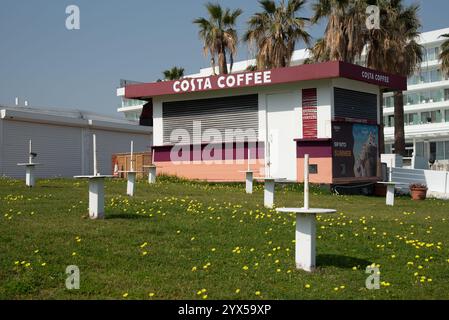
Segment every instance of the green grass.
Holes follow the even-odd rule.
[[[90,222],[87,215],[87,182],[70,180],[40,180],[34,189],[27,189],[22,181],[0,179],[0,299],[125,299],[150,299],[149,293],[155,293],[153,299],[203,299],[206,294],[208,299],[449,299],[449,263],[448,234],[449,206],[447,202],[435,200],[412,202],[408,197],[397,198],[396,207],[386,207],[383,198],[356,196],[337,196],[314,188],[310,203],[314,206],[338,209],[338,214],[319,218],[317,226],[317,272],[310,274],[296,270],[294,260],[294,216],[263,209],[263,193],[260,184],[254,196],[246,196],[243,185],[225,185],[183,181],[164,177],[154,187],[139,181],[135,198],[125,197],[126,183],[122,181],[108,181],[106,185],[106,202],[107,220]],[[276,200],[277,206],[302,206],[302,186],[277,188]],[[380,290],[366,290],[365,285],[365,267],[374,263],[380,266],[382,286]],[[68,291],[65,287],[65,268],[76,264],[81,270],[81,290]]]

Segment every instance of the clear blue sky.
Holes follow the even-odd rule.
[[[194,18],[205,15],[204,0],[38,0],[0,0],[0,104],[12,105],[16,96],[28,99],[32,106],[77,108],[107,114],[117,115],[116,110],[120,102],[115,95],[120,78],[143,81],[153,81],[161,77],[161,71],[176,65],[185,67],[187,73],[196,73],[202,67],[208,66],[209,62],[202,54],[202,45],[197,33],[197,27],[191,23]],[[445,0],[419,0],[424,31],[449,27],[449,2]],[[238,29],[242,35],[247,18],[259,8],[256,0],[225,0],[217,2],[232,8],[240,7],[245,11],[239,21]],[[72,4],[78,5],[81,12],[81,31],[68,31],[65,27],[65,8]],[[246,45],[242,45],[239,51],[238,60],[250,58]],[[314,37],[321,37],[324,26],[315,26],[309,30]],[[304,16],[310,16],[310,5],[313,0],[309,0]]]

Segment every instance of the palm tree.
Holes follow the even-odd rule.
[[[236,54],[238,41],[237,31],[235,29],[235,25],[238,17],[242,14],[242,10],[238,9],[232,11],[229,9],[223,9],[219,4],[207,3],[206,7],[209,15],[209,19],[203,18],[194,19],[193,23],[198,25],[200,29],[199,34],[204,43],[203,51],[206,56],[211,55],[211,67],[215,76],[216,62],[215,58],[218,57],[219,71],[220,74],[228,74],[227,59],[227,54],[229,54],[230,64],[230,72],[232,72],[233,63],[235,54]]]
[[[311,60],[316,62],[325,61],[342,61],[352,63],[361,56],[365,43],[364,33],[366,17],[366,0],[317,0],[313,5],[314,14],[312,18],[312,23],[316,24],[324,18],[328,18],[328,22],[323,39],[319,39],[316,43],[310,50],[312,54]]]
[[[447,39],[442,45],[442,51],[440,55],[440,59],[442,62],[442,71],[448,74],[449,76],[449,34],[445,34],[441,36]]]
[[[164,80],[169,80],[167,81],[174,80],[178,80],[184,77],[185,68],[177,67],[176,66],[172,68],[163,72],[164,78]]]
[[[417,67],[423,61],[423,47],[417,43],[420,32],[421,24],[418,15],[420,9],[418,5],[405,6],[402,0],[381,0],[379,3],[381,11],[381,30],[368,30],[367,39],[367,57],[366,62],[368,67],[385,72],[408,77],[414,73]],[[395,138],[395,153],[404,156],[406,152],[405,147],[404,112],[404,99],[402,91],[395,91],[394,96]]]
[[[297,13],[305,6],[306,0],[290,0],[287,2],[283,0],[277,5],[275,1],[269,0],[258,0],[264,12],[257,13],[252,16],[248,22],[249,28],[244,37],[244,41],[256,46],[257,53],[256,57],[258,70],[284,67],[289,66],[297,41],[302,40],[308,45],[310,40],[310,35],[305,30],[305,24],[310,19],[302,17],[298,17]]]

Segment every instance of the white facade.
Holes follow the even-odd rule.
[[[408,91],[404,93],[405,132],[408,156],[404,158],[404,165],[412,166],[421,169],[429,169],[428,163],[430,159],[444,162],[449,160],[449,77],[441,72],[441,61],[439,61],[440,48],[444,40],[441,35],[449,33],[449,28],[423,33],[420,40],[425,49],[423,62],[414,75],[408,79]],[[386,152],[389,153],[393,151],[394,135],[394,106],[392,93],[385,95],[384,104],[384,113]]]
[[[85,112],[58,110],[48,110],[14,107],[15,108],[0,107],[0,176],[19,178],[24,177],[24,169],[16,165],[28,161],[28,150],[29,140],[32,140],[33,152],[37,153],[36,162],[43,165],[36,167],[36,176],[40,178],[71,177],[78,175],[93,174],[92,134],[97,134],[97,146],[99,170],[103,174],[112,174],[112,155],[118,153],[125,153],[130,151],[130,143],[133,139],[136,152],[148,152],[152,143],[152,128],[139,126],[130,122]]]

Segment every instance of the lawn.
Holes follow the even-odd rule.
[[[395,207],[386,207],[384,198],[333,195],[324,190],[313,189],[311,200],[313,206],[338,209],[338,214],[320,217],[317,226],[317,272],[310,274],[296,270],[294,258],[294,216],[263,209],[263,188],[257,184],[255,195],[245,195],[243,184],[221,185],[162,178],[155,186],[139,181],[135,198],[125,197],[126,182],[121,180],[106,181],[106,221],[90,221],[87,214],[87,182],[71,180],[39,180],[36,188],[27,189],[22,181],[0,179],[0,299],[278,299],[449,299],[449,202],[435,200],[412,202],[408,197],[398,198]],[[277,188],[276,201],[277,206],[302,206],[302,190],[300,186]],[[381,267],[381,290],[369,290],[365,288],[366,267],[373,264]],[[81,273],[80,290],[67,291],[65,270],[68,265],[77,265]]]

